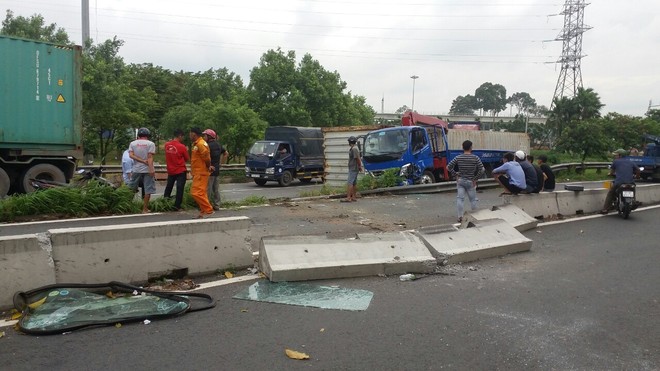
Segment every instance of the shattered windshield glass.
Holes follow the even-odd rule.
[[[341,288],[334,286],[322,286],[296,282],[279,282],[261,281],[255,283],[233,297],[239,299],[285,304],[301,306],[316,307],[326,309],[335,309],[357,311],[366,310],[368,307],[373,296],[372,292],[365,290]]]
[[[379,131],[368,134],[365,138],[364,152],[363,156],[367,161],[374,162],[394,160],[400,158],[403,153],[408,149],[408,131],[402,129],[400,130],[387,130]]]

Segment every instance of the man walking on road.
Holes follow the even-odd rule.
[[[176,183],[176,194],[174,207],[177,211],[181,209],[187,174],[186,164],[190,159],[187,147],[183,144],[184,132],[180,129],[174,130],[174,138],[170,141],[166,142],[164,147],[165,151],[167,170],[167,181],[163,197],[170,198],[174,184]]]
[[[217,140],[217,135],[215,131],[211,129],[206,129],[203,133],[205,141],[206,141],[209,147],[211,160],[211,165],[213,168],[208,181],[207,191],[208,199],[214,210],[218,210],[221,203],[221,198],[219,188],[219,171],[223,158],[226,158],[228,154],[225,149],[221,146]]]
[[[457,195],[457,205],[458,223],[462,221],[464,210],[465,195],[467,194],[471,205],[471,210],[476,210],[478,201],[476,193],[477,180],[483,176],[485,172],[484,166],[480,159],[476,155],[472,154],[472,149],[473,143],[469,140],[465,140],[462,145],[464,153],[457,156],[448,164],[447,168],[452,176],[456,177]]]
[[[129,186],[133,191],[137,191],[138,187],[141,183],[144,191],[142,213],[149,213],[149,203],[151,194],[156,193],[155,176],[155,170],[153,162],[153,156],[155,153],[155,144],[149,140],[150,132],[147,128],[139,128],[137,135],[138,139],[130,143],[129,148],[129,155],[134,161],[131,180]]]
[[[192,143],[191,167],[191,171],[193,179],[191,190],[191,194],[200,208],[200,212],[197,218],[204,218],[214,214],[213,208],[209,202],[207,193],[208,181],[211,172],[214,170],[211,162],[209,146],[202,137],[202,132],[199,128],[195,127],[190,130],[190,138]]]
[[[348,138],[348,142],[350,147],[349,152],[348,170],[347,189],[347,198],[341,202],[353,202],[357,201],[357,180],[358,174],[362,169],[362,164],[360,156],[360,152],[356,145],[357,143],[357,138],[353,136]]]

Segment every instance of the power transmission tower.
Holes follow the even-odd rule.
[[[582,86],[581,59],[586,55],[582,55],[582,39],[583,33],[592,28],[583,24],[584,13],[584,9],[588,4],[583,0],[565,0],[564,9],[560,14],[564,15],[564,26],[558,37],[554,40],[563,42],[562,54],[556,63],[561,64],[561,69],[553,97],[550,109],[554,107],[555,99],[560,99],[565,96],[574,97]]]

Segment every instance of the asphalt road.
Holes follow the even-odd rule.
[[[634,212],[628,221],[615,215],[578,218],[568,223],[546,225],[525,233],[534,243],[531,251],[468,264],[443,267],[443,274],[428,276],[415,281],[400,282],[397,277],[374,277],[321,281],[314,283],[373,291],[374,295],[368,310],[360,312],[329,310],[239,300],[231,298],[253,282],[246,282],[206,289],[219,302],[216,308],[150,324],[127,324],[121,327],[96,328],[63,335],[37,337],[20,334],[9,328],[2,328],[6,335],[0,339],[0,369],[15,370],[129,369],[134,370],[300,370],[437,370],[442,369],[537,370],[660,370],[660,268],[659,232],[660,208]],[[389,208],[411,217],[417,211],[407,206],[406,199],[380,198],[378,204],[396,204]],[[298,361],[285,357],[285,347],[309,354],[310,360]],[[314,203],[288,207],[318,210],[327,207]],[[419,219],[434,215],[417,210]],[[357,204],[371,210],[363,198]],[[273,219],[271,226],[287,224]],[[429,206],[436,200],[426,199],[422,202]],[[353,203],[336,206],[357,207]]]

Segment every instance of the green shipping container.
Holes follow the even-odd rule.
[[[30,152],[39,151],[81,151],[82,120],[81,115],[82,104],[81,83],[81,49],[78,45],[71,47],[15,38],[0,36],[0,149],[10,149]]]

